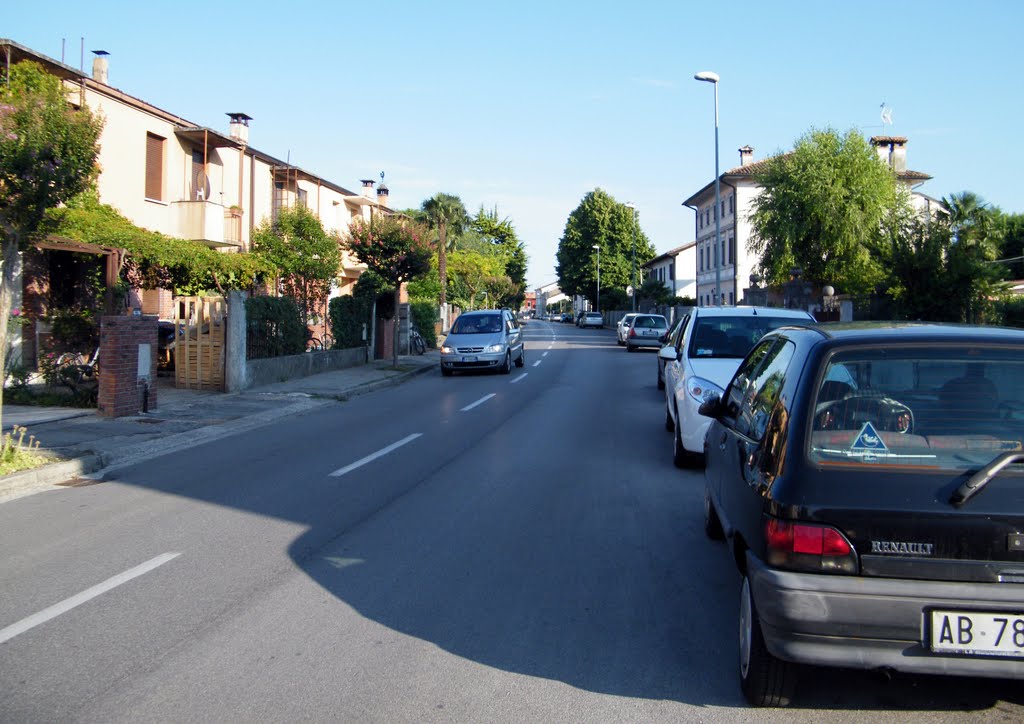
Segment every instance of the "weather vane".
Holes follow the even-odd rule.
[[[893,125],[893,118],[892,116],[893,112],[892,108],[888,106],[884,101],[881,106],[881,117],[883,128],[887,125]]]

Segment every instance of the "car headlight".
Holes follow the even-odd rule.
[[[440,354],[454,354],[454,348],[446,345],[442,345],[440,349]]]
[[[686,390],[691,397],[699,403],[706,401],[715,395],[721,396],[724,392],[722,388],[710,381],[699,377],[689,377],[686,383]]]
[[[501,353],[505,351],[505,345],[502,343],[489,345],[485,349],[485,353]]]

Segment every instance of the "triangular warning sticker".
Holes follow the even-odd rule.
[[[889,451],[883,440],[873,426],[871,422],[866,422],[861,429],[851,446],[851,450],[860,451]]]

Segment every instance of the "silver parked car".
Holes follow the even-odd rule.
[[[580,318],[580,328],[591,327],[595,327],[599,328],[603,327],[604,323],[602,314],[598,312],[587,312]]]
[[[633,352],[642,347],[661,348],[664,336],[668,330],[668,322],[664,316],[653,314],[638,314],[633,320],[630,328],[625,337],[625,344],[628,352]]]
[[[456,370],[479,370],[496,369],[507,375],[510,371],[513,363],[519,368],[525,365],[525,351],[521,327],[513,314],[508,310],[480,310],[461,314],[454,323],[440,350],[442,375],[449,376]]]

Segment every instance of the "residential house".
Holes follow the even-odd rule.
[[[91,75],[8,40],[0,39],[0,62],[9,66],[25,60],[34,61],[65,82],[72,104],[85,105],[105,119],[100,141],[98,190],[101,201],[115,207],[137,226],[178,238],[194,240],[228,254],[249,252],[254,229],[265,219],[274,217],[280,210],[300,203],[315,212],[327,230],[345,230],[355,217],[369,218],[372,212],[388,213],[388,190],[382,181],[374,193],[375,181],[364,179],[359,193],[251,146],[249,136],[251,118],[243,112],[229,112],[225,130],[210,128],[188,120],[116,88],[109,83],[110,61],[105,51],[95,51]],[[134,300],[144,313],[172,319],[173,302],[169,290],[138,291]],[[347,294],[366,267],[345,252],[333,296]],[[34,363],[34,343],[25,344],[26,362]]]
[[[745,146],[739,149],[740,165],[719,175],[719,204],[715,204],[715,184],[714,179],[682,203],[695,210],[696,262],[696,298],[699,306],[738,304],[759,260],[746,250],[752,234],[751,218],[755,199],[761,190],[754,177],[766,169],[769,160],[753,161],[753,148]],[[894,170],[899,180],[911,190],[913,206],[922,212],[935,210],[935,201],[913,189],[932,178],[927,174],[906,169],[906,137],[876,136],[869,140],[880,158]],[[716,254],[716,219],[720,228],[720,237]],[[721,300],[715,297],[716,277],[721,293]]]
[[[659,280],[677,297],[686,297],[697,298],[697,275],[696,252],[697,242],[693,241],[670,250],[654,258],[642,266],[645,279],[652,278]]]

